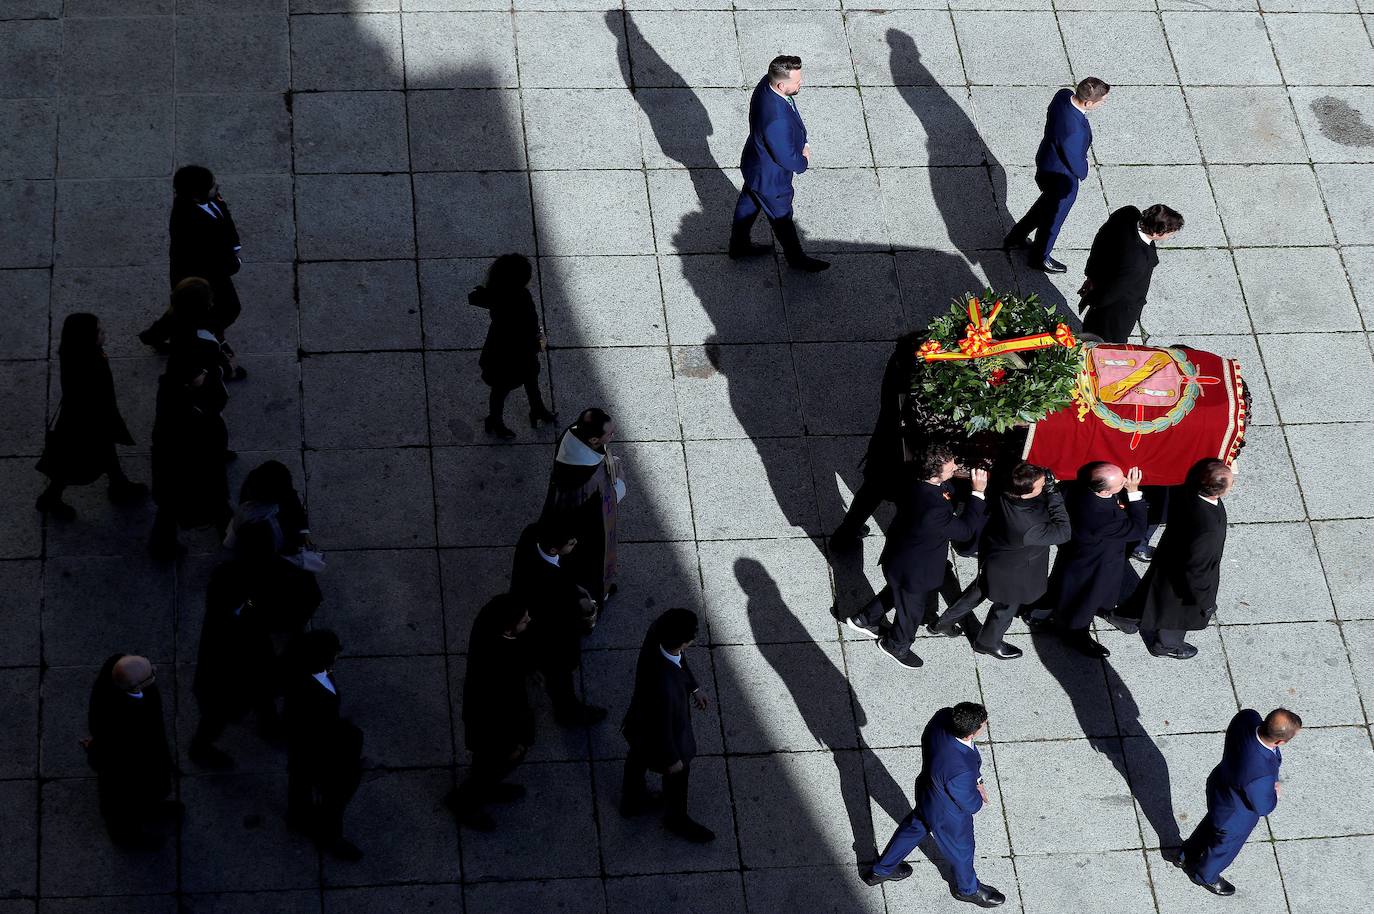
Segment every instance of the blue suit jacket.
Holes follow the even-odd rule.
[[[922,734],[923,768],[916,785],[916,812],[921,821],[953,849],[972,856],[974,849],[973,816],[984,805],[977,788],[980,777],[981,756],[977,749],[963,744],[950,731],[952,708],[943,708],[934,715]]]
[[[777,218],[791,213],[793,196],[792,175],[806,171],[807,161],[801,153],[807,141],[807,132],[799,114],[788,101],[773,90],[766,77],[759,82],[751,98],[749,114],[750,132],[741,155],[740,165],[745,186],[758,197],[767,215]]]
[[[1056,93],[1047,110],[1044,135],[1036,155],[1037,171],[1062,174],[1081,181],[1086,178],[1088,171],[1087,153],[1092,141],[1092,132],[1086,115],[1072,104],[1073,90],[1061,89]]]
[[[1257,740],[1256,729],[1263,723],[1260,714],[1253,709],[1244,709],[1234,716],[1227,730],[1222,760],[1209,776],[1207,782],[1207,805],[1215,826],[1221,832],[1247,832],[1257,823],[1259,818],[1272,812],[1277,806],[1275,787],[1281,762],[1281,751],[1268,749]]]

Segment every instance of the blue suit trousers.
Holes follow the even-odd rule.
[[[1035,178],[1040,194],[1030,209],[1012,230],[1011,236],[1023,238],[1035,231],[1034,253],[1042,259],[1050,256],[1062,226],[1076,198],[1080,181],[1071,176],[1055,172],[1037,171]]]
[[[872,867],[874,874],[888,876],[916,847],[928,832],[932,835],[942,854],[951,866],[955,880],[956,892],[965,895],[972,895],[978,891],[979,885],[974,866],[972,845],[966,848],[955,847],[938,831],[931,831],[918,816],[916,810],[912,810],[897,828],[877,863]]]
[[[1183,853],[1186,867],[1200,879],[1209,883],[1215,882],[1220,875],[1235,860],[1259,819],[1259,816],[1230,814],[1224,825],[1219,825],[1210,811],[1183,844]]]

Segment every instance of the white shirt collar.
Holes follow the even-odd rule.
[[[1278,748],[1267,745],[1260,736],[1259,730],[1258,726],[1255,731],[1255,737],[1262,747],[1271,752],[1277,754]]]
[[[1153,240],[1142,231],[1137,228],[1137,233],[1143,242],[1148,245],[1153,243]]]
[[[1219,499],[1205,496],[1199,493],[1199,498],[1213,505],[1219,505]]]
[[[550,555],[536,544],[536,549],[540,557],[545,561],[552,565],[556,566],[560,566],[560,556],[556,555]]]
[[[126,693],[129,697],[137,699],[141,699],[144,695],[143,690],[127,692]]]
[[[659,649],[663,657],[667,659],[675,665],[681,668],[682,664],[682,657],[680,653],[675,655],[668,652],[660,645]]]
[[[313,678],[328,690],[332,694],[338,695],[336,689],[327,672],[318,672],[313,674]]]

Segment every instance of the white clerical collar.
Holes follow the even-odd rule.
[[[196,330],[196,337],[203,340],[219,344],[218,338],[209,330],[202,328]]]
[[[605,461],[605,455],[594,450],[569,430],[564,434],[560,443],[556,457],[557,462],[578,466],[595,466]]]
[[[1256,727],[1255,734],[1256,740],[1267,750],[1276,754],[1278,750],[1276,746],[1272,747],[1265,743],[1260,736],[1260,728]]]
[[[1206,496],[1199,493],[1199,497],[1203,500],[1213,505],[1219,505],[1219,498],[1215,498]]]
[[[332,681],[329,676],[328,672],[317,672],[312,674],[314,679],[327,689],[332,694],[338,695],[336,689]]]
[[[139,691],[125,692],[130,698],[140,699],[145,696],[142,690],[137,690]]]
[[[669,653],[660,644],[659,648],[662,656],[680,668],[682,664],[682,658],[680,653],[676,654]]]
[[[560,557],[557,555],[550,555],[544,550],[536,544],[536,548],[541,558],[550,564],[556,566],[560,566]]]

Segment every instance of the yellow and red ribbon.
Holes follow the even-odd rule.
[[[1060,346],[1071,348],[1077,344],[1076,338],[1067,324],[1059,323],[1053,333],[1044,333],[994,342],[989,328],[1004,306],[1001,301],[995,302],[991,312],[986,317],[981,314],[981,304],[977,298],[971,298],[968,304],[969,322],[966,326],[965,336],[957,342],[958,351],[943,351],[943,347],[936,340],[928,340],[918,348],[917,355],[925,361],[964,360],[992,356],[1010,352],[1027,351]]]

